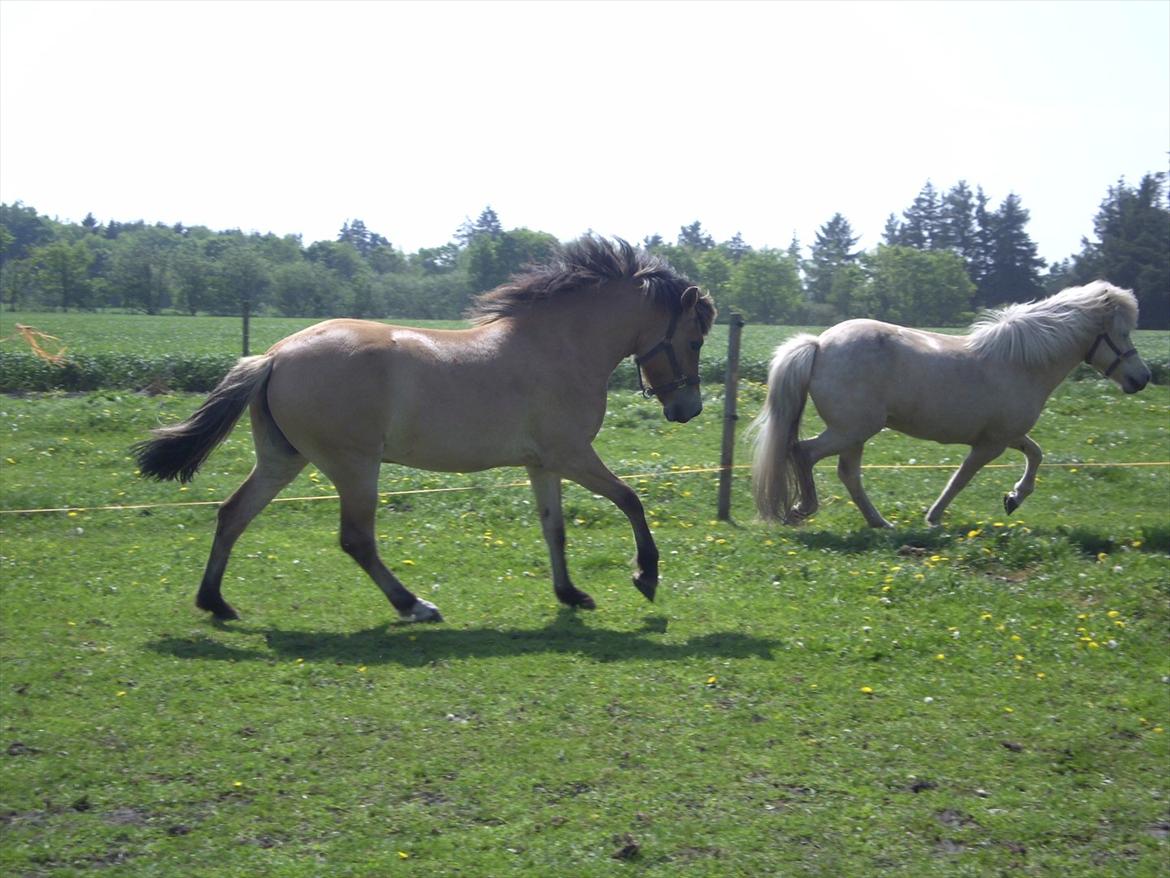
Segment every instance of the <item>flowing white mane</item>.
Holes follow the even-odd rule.
[[[988,310],[972,325],[967,344],[972,351],[986,357],[1004,359],[1030,367],[1041,366],[1066,355],[1070,347],[1089,347],[1096,335],[1103,332],[1127,332],[1136,327],[1138,315],[1137,299],[1132,292],[1099,280],[1084,286],[1068,288],[1045,299],[1026,303],[1010,304],[1002,308]]]

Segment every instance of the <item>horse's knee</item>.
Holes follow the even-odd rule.
[[[376,553],[376,546],[373,536],[365,531],[343,525],[339,537],[339,545],[344,552],[359,563],[363,563]]]

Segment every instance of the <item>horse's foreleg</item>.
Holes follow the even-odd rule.
[[[442,616],[434,604],[418,598],[404,586],[384,564],[378,554],[374,531],[377,502],[377,484],[378,462],[375,458],[371,463],[354,467],[333,465],[325,471],[337,488],[341,503],[340,543],[343,550],[353,558],[383,592],[405,622],[442,622]]]
[[[970,452],[948,482],[942,493],[928,511],[926,517],[927,526],[934,527],[939,526],[944,511],[957,494],[964,488],[981,468],[1003,453],[1006,446],[999,444],[973,446]]]
[[[253,419],[257,461],[251,473],[229,499],[222,504],[217,513],[217,526],[212,546],[195,602],[197,607],[210,612],[219,620],[238,619],[237,611],[223,599],[221,592],[222,579],[234,544],[250,523],[271,501],[275,496],[295,478],[306,465],[306,461],[280,437],[270,437],[265,424]]]
[[[861,463],[864,447],[862,443],[842,450],[839,455],[837,468],[838,476],[847,489],[854,503],[862,514],[870,527],[879,528],[893,528],[892,524],[881,515],[869,499],[864,489],[861,474]]]
[[[529,467],[528,472],[532,489],[536,498],[542,530],[549,554],[554,590],[557,599],[568,606],[586,609],[595,609],[595,602],[589,595],[575,587],[570,579],[565,558],[565,545],[566,539],[562,507],[561,479],[559,475],[537,467]]]
[[[636,546],[636,572],[633,578],[633,584],[647,599],[653,601],[657,589],[659,552],[647,524],[642,503],[635,492],[611,472],[589,447],[581,456],[580,460],[567,466],[557,465],[564,476],[571,479],[590,491],[605,497],[615,504],[627,517],[633,530]]]
[[[1023,476],[1015,485],[1012,491],[1004,496],[1004,507],[1007,514],[1012,514],[1034,490],[1037,471],[1043,457],[1041,447],[1033,440],[1027,434],[1015,447],[1026,456],[1026,467]]]

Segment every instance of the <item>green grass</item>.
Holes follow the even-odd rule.
[[[744,470],[736,470],[732,524],[714,520],[716,474],[679,472],[717,463],[722,400],[708,387],[708,410],[690,425],[668,425],[653,402],[614,392],[598,450],[643,496],[663,557],[658,603],[648,605],[629,584],[630,532],[618,510],[575,486],[566,490],[569,566],[600,609],[579,614],[557,608],[529,493],[511,470],[456,477],[385,467],[379,531],[385,559],[413,590],[438,604],[449,621],[439,626],[400,626],[380,593],[336,546],[336,504],[328,481],[310,468],[239,542],[224,587],[243,620],[215,625],[191,606],[214,526],[214,505],[179,505],[225,498],[251,468],[250,437],[241,425],[190,487],[138,481],[126,449],[156,423],[188,415],[199,397],[96,394],[0,398],[0,504],[5,510],[70,507],[73,512],[0,514],[0,871],[7,875],[251,876],[952,875],[1163,875],[1170,852],[1170,683],[1170,468],[1088,465],[1169,461],[1170,388],[1160,385],[1128,398],[1101,380],[1062,386],[1033,434],[1047,454],[1036,494],[1009,520],[999,502],[1024,462],[1010,453],[957,498],[937,532],[920,522],[948,474],[919,464],[957,465],[964,451],[882,433],[868,448],[867,488],[896,531],[868,531],[827,464],[817,470],[825,507],[801,529],[767,528],[752,519]],[[762,387],[745,384],[739,404],[745,422],[760,409]],[[467,492],[402,493],[467,485]]]

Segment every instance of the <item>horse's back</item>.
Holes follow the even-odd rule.
[[[809,392],[820,414],[827,423],[862,425],[865,432],[886,426],[913,436],[944,442],[970,443],[988,432],[1018,435],[1031,427],[1039,410],[1030,393],[1025,393],[1018,376],[971,351],[964,336],[942,334],[863,319],[841,323],[823,333]]]
[[[507,365],[515,358],[500,356],[505,343],[503,328],[487,326],[463,330],[432,330],[357,320],[338,319],[316,324],[278,343],[269,351],[274,360],[267,399],[274,420],[294,446],[316,464],[340,452],[432,470],[463,471],[530,463],[526,410],[531,396],[523,385],[534,378]]]

